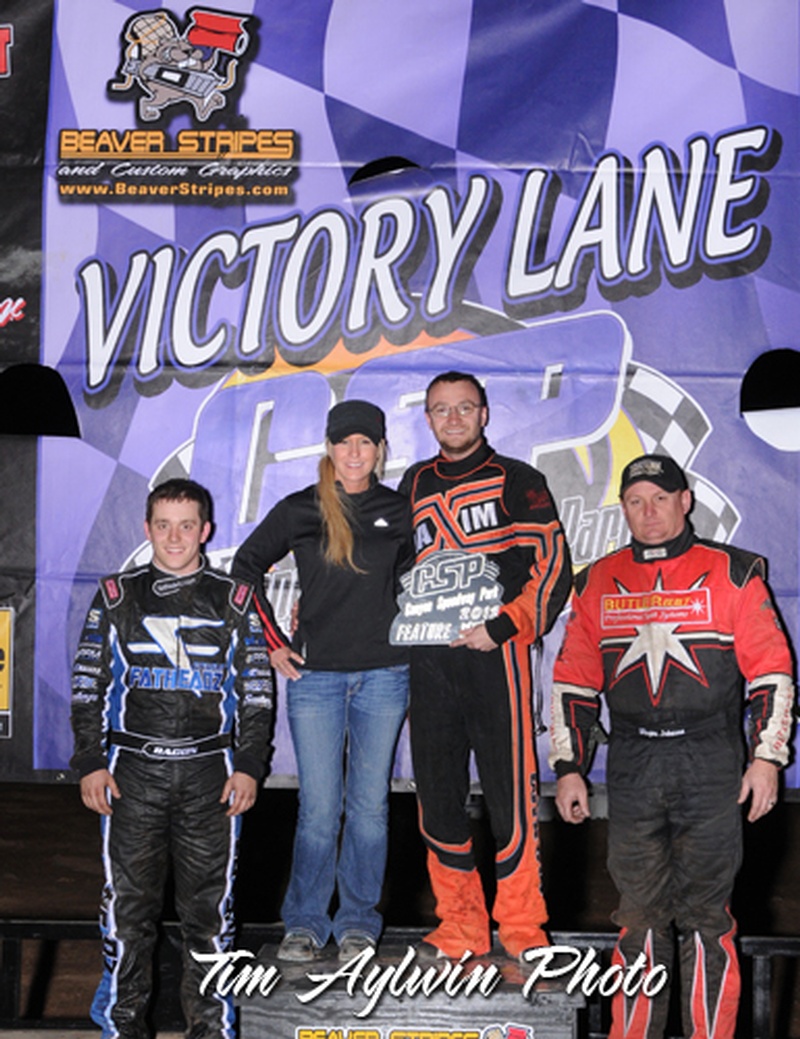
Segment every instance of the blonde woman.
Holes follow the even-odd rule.
[[[290,640],[283,634],[263,593],[258,596],[273,668],[287,678],[287,710],[298,767],[299,809],[290,880],[281,910],[286,930],[277,958],[301,963],[314,959],[333,934],[342,961],[377,943],[383,923],[378,908],[386,863],[389,778],[396,742],[408,703],[408,666],[403,650],[389,645],[388,633],[396,611],[395,596],[399,575],[414,560],[408,500],[379,483],[386,451],[385,418],[380,408],[366,401],[352,400],[335,405],[327,416],[326,454],[320,462],[318,482],[281,500],[240,547],[233,562],[233,574],[263,588],[262,574],[292,550],[298,571],[301,594],[296,631]],[[336,887],[339,907],[331,918],[330,905]]]

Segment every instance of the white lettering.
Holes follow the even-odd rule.
[[[277,342],[284,347],[286,361],[307,365],[321,362],[339,341],[362,337],[356,348],[370,349],[385,328],[394,344],[401,333],[411,338],[429,322],[441,334],[443,317],[455,309],[496,225],[512,226],[503,290],[506,311],[523,319],[554,309],[573,309],[582,303],[593,271],[600,291],[611,300],[657,288],[660,265],[678,286],[696,281],[703,273],[730,278],[751,272],[767,258],[771,237],[760,217],[770,195],[765,173],[778,161],[781,137],[760,125],[723,133],[714,142],[698,135],[687,143],[686,169],[660,144],[646,148],[637,164],[613,152],[599,157],[575,202],[562,196],[558,174],[541,168],[526,171],[513,219],[500,222],[501,186],[486,175],[472,175],[462,202],[445,186],[435,184],[417,204],[404,197],[381,198],[354,217],[333,206],[315,213],[210,236],[184,258],[173,245],[131,254],[125,274],[94,258],[78,269],[86,343],[86,392],[115,394],[121,371],[112,383],[111,373],[123,350],[140,378],[150,380],[169,364],[205,380],[204,368],[225,360],[236,366],[243,358],[273,364]],[[570,222],[562,242],[549,242],[557,202]],[[412,297],[404,282],[412,268],[427,275],[427,286]],[[238,310],[242,298],[241,319],[219,318],[207,329],[208,316]],[[463,519],[467,529],[478,529],[479,516],[472,511]],[[431,533],[419,527],[416,536],[420,546]]]
[[[708,141],[701,137],[690,141],[688,171],[682,178],[679,170],[674,169],[677,163],[668,161],[668,152],[658,145],[643,154],[644,173],[633,212],[633,227],[628,254],[627,269],[634,276],[643,273],[653,261],[654,236],[660,231],[659,241],[672,268],[679,269],[688,266],[693,259],[692,244],[698,221],[708,150]],[[675,195],[681,195],[682,211],[679,216]],[[684,183],[680,189],[675,183],[681,179]]]
[[[564,977],[571,975],[566,985],[566,992],[572,994],[578,987],[587,998],[596,991],[603,996],[611,996],[621,989],[628,996],[633,996],[640,990],[649,998],[657,994],[668,982],[668,972],[665,966],[657,964],[647,969],[647,958],[643,952],[627,968],[615,963],[603,971],[597,961],[597,950],[590,948],[582,951],[575,947],[565,945],[531,949],[522,954],[525,962],[533,968],[523,988],[523,994],[527,999],[538,981]]]
[[[455,274],[460,266],[460,262],[467,254],[466,250],[486,212],[486,202],[491,196],[491,182],[485,177],[475,176],[470,179],[468,193],[459,218],[454,222],[450,194],[445,188],[434,188],[423,201],[431,216],[435,239],[434,257],[436,265],[428,289],[425,304],[426,313],[433,319],[450,310],[456,281]]]
[[[579,261],[586,250],[598,250],[601,272],[604,279],[610,281],[617,279],[623,272],[619,240],[622,229],[620,217],[621,209],[619,196],[624,188],[619,156],[611,154],[604,157],[598,163],[585,191],[567,236],[566,244],[558,263],[553,287],[560,292],[576,286],[579,276]]]
[[[253,258],[242,331],[240,349],[244,356],[257,353],[262,347],[266,306],[277,246],[280,242],[290,241],[298,231],[299,216],[284,222],[254,227],[246,231],[242,240],[242,254],[246,256],[252,249]]]
[[[440,988],[450,997],[476,993],[487,998],[502,980],[502,975],[498,967],[479,964],[465,973],[463,964],[472,956],[469,951],[456,963],[445,961],[441,967],[433,965],[423,968],[417,964],[415,950],[409,946],[400,963],[381,967],[369,964],[376,955],[375,949],[366,949],[334,972],[306,975],[314,985],[309,991],[297,994],[298,1001],[305,1003],[311,1002],[338,982],[344,982],[348,996],[353,997],[360,987],[367,999],[367,1003],[353,1015],[359,1018],[367,1017],[375,1008],[383,995],[387,993],[397,998],[421,993],[427,997]]]
[[[211,260],[218,255],[222,257],[225,264],[230,267],[238,256],[238,241],[232,233],[224,232],[213,236],[200,246],[190,258],[179,281],[173,311],[171,331],[172,347],[178,364],[189,369],[206,366],[224,349],[231,328],[227,322],[221,321],[216,330],[203,342],[198,341],[193,330],[198,311],[197,302],[202,300],[204,310],[208,309],[213,289],[210,282]]]
[[[328,210],[315,214],[300,232],[289,254],[279,292],[278,322],[282,337],[290,346],[299,347],[315,339],[331,320],[340,301],[347,271],[350,249],[348,228],[344,215],[334,210]]]
[[[130,256],[128,270],[123,286],[117,294],[113,314],[109,323],[107,319],[107,306],[112,302],[105,297],[107,287],[102,267],[99,261],[90,261],[79,270],[78,275],[83,292],[87,357],[86,372],[87,386],[90,392],[98,390],[105,385],[111,366],[121,347],[122,337],[133,311],[137,296],[145,278],[149,261],[146,252],[137,252]]]
[[[536,263],[544,254],[549,226],[542,215],[545,186],[554,186],[554,178],[546,170],[532,170],[526,176],[518,208],[506,278],[506,296],[513,301],[521,298],[540,296],[549,290],[553,281],[555,265],[549,264],[536,270],[529,270],[529,263]],[[530,256],[533,239],[537,242],[533,256]]]
[[[416,232],[415,209],[407,199],[394,198],[382,200],[367,207],[361,215],[363,229],[345,330],[350,335],[356,335],[367,330],[371,326],[370,303],[376,306],[379,302],[387,324],[398,325],[405,321],[411,312],[411,307],[394,269],[407,253]]]
[[[748,253],[756,237],[757,227],[751,222],[746,224],[736,233],[730,233],[736,223],[732,209],[746,200],[754,197],[759,179],[756,173],[737,176],[743,151],[761,151],[767,142],[767,131],[763,126],[722,136],[716,142],[714,150],[718,160],[717,172],[714,180],[704,244],[706,255],[711,259],[717,260]]]
[[[244,994],[249,997],[255,994],[266,997],[272,993],[282,978],[277,966],[252,965],[246,964],[236,972],[235,965],[242,958],[250,960],[255,959],[255,954],[247,950],[203,953],[191,949],[191,955],[198,963],[210,965],[200,984],[199,989],[201,995],[205,994],[213,982],[215,991],[223,996]]]

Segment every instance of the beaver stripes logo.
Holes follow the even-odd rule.
[[[226,106],[225,94],[235,86],[238,62],[248,49],[251,36],[245,28],[248,18],[197,8],[189,11],[186,30],[181,33],[173,16],[162,10],[146,12],[130,17],[123,32],[127,43],[118,73],[121,78],[108,84],[110,91],[128,91],[136,85],[142,93],[137,104],[140,120],[151,122],[160,118],[164,109],[182,103],[190,104],[198,121],[206,121],[216,111]]]

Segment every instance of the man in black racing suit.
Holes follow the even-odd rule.
[[[253,805],[264,768],[272,722],[272,678],[261,623],[254,609],[250,586],[207,567],[200,551],[210,532],[210,499],[205,489],[190,480],[169,480],[148,496],[145,531],[154,548],[152,564],[103,578],[86,619],[75,660],[72,685],[73,767],[79,772],[82,802],[101,815],[104,886],[101,914],[105,969],[92,1006],[92,1018],[102,1029],[103,1039],[145,1039],[149,1034],[146,1017],[151,991],[153,952],[169,863],[173,868],[176,906],[183,936],[182,1003],[190,1039],[228,1039],[236,1034],[232,999],[199,987],[210,966],[191,955],[227,950],[232,940],[232,893],[241,813]]]
[[[551,764],[558,776],[556,806],[565,821],[578,824],[590,815],[584,774],[589,767],[600,692],[606,695],[611,724],[607,777],[609,828],[608,865],[621,899],[613,920],[622,928],[613,960],[622,969],[644,954],[648,968],[665,980],[672,969],[674,938],[678,940],[684,1036],[733,1039],[741,983],[729,903],[742,856],[741,805],[749,800],[748,820],[754,821],[773,809],[778,793],[778,771],[788,762],[794,692],[791,654],[764,582],[764,560],[741,549],[696,538],[687,518],[693,500],[683,470],[668,456],[648,455],[632,460],[623,470],[620,495],[633,544],[599,560],[577,577],[570,620],[555,668],[551,717]],[[648,998],[641,990],[613,996],[611,1039],[651,1039],[663,1035],[668,1007],[668,984]],[[744,684],[747,688],[749,760],[745,768],[742,714]]]

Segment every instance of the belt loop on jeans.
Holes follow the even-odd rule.
[[[212,754],[231,746],[232,742],[230,733],[221,734],[195,739],[190,738],[164,739],[126,732],[112,731],[109,738],[111,744],[136,752],[151,760],[184,760]]]

